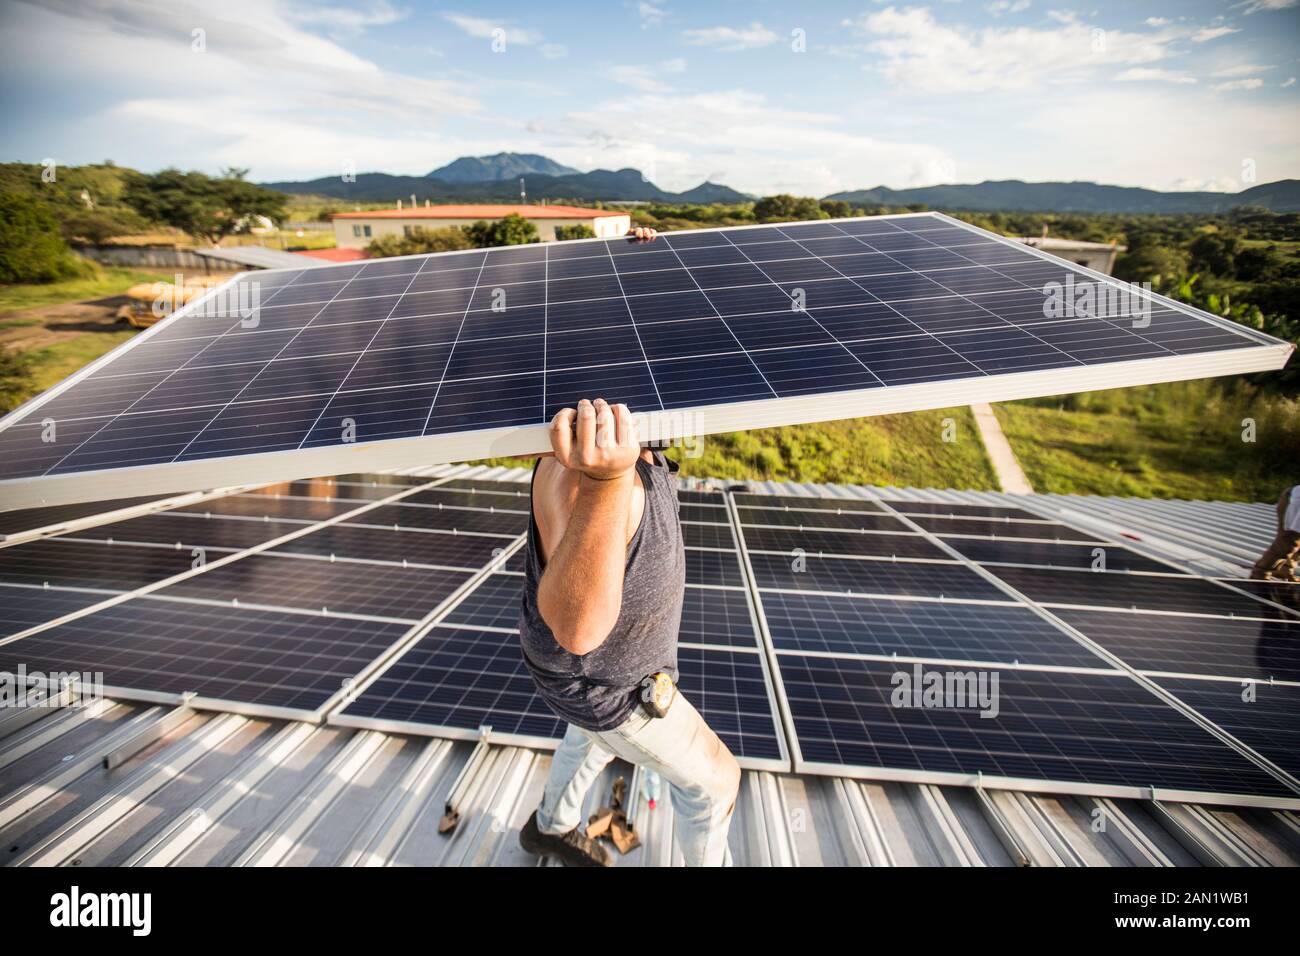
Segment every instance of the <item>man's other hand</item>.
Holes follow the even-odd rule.
[[[626,404],[612,406],[599,398],[592,402],[585,399],[578,403],[577,409],[565,408],[557,413],[551,423],[550,437],[556,460],[565,467],[576,470],[593,479],[608,480],[621,477],[631,472],[640,454],[636,424]]]
[[[636,227],[629,230],[626,237],[639,244],[653,242],[657,236],[656,229],[649,227]]]

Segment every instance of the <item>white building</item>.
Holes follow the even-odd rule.
[[[554,241],[556,227],[582,225],[590,227],[598,238],[616,237],[625,234],[631,227],[630,215],[625,212],[565,206],[512,204],[488,205],[466,204],[387,209],[333,214],[332,218],[337,246],[341,248],[363,248],[380,236],[403,235],[418,227],[429,229],[471,225],[476,222],[500,220],[511,214],[517,214],[535,224],[542,241]]]
[[[1047,237],[1012,237],[1017,241],[1083,266],[1108,275],[1112,274],[1117,255],[1127,250],[1126,246],[1113,243],[1103,243]]]

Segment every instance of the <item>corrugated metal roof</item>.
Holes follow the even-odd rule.
[[[548,753],[513,747],[486,746],[462,779],[476,749],[473,744],[111,701],[95,709],[55,711],[0,740],[0,833],[14,865],[536,865],[517,845],[517,830],[539,802],[550,760]],[[816,777],[745,771],[730,834],[736,865],[1293,865],[1300,861],[1300,816],[1292,812],[1199,806]],[[632,812],[642,846],[617,860],[617,865],[679,865],[669,800],[650,810],[639,799]],[[634,768],[617,763],[605,771],[588,796],[588,813],[607,799],[617,775],[633,782]],[[449,835],[437,832],[449,796],[459,780],[459,824]]]
[[[258,246],[234,246],[234,247],[194,249],[195,254],[208,258],[231,262],[255,268],[268,269],[291,268],[297,269],[321,267],[330,264],[285,251]]]
[[[0,836],[13,864],[76,863],[83,865],[536,865],[517,845],[517,830],[538,803],[550,754],[523,748],[448,741],[105,700],[88,708],[9,713],[0,718]],[[737,865],[1047,865],[1295,865],[1300,863],[1300,815],[1294,812],[1065,796],[746,771],[730,836]],[[1151,553],[1239,575],[1272,537],[1272,506],[843,486],[748,483],[757,491],[1017,505],[1079,523],[1084,520],[1132,530]],[[672,810],[666,798],[652,812],[639,799],[631,812],[643,845],[617,861],[618,865],[679,865],[672,837]],[[589,811],[606,800],[617,775],[637,786],[635,768],[615,762],[588,794]],[[418,473],[527,481],[528,470],[440,467]],[[448,834],[438,833],[438,824],[453,796],[460,823]]]

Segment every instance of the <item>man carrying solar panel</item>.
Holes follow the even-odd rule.
[[[598,774],[615,756],[657,771],[670,785],[677,841],[688,865],[721,865],[729,862],[726,839],[741,774],[734,757],[689,701],[675,691],[677,639],[685,588],[685,557],[677,507],[675,468],[660,452],[641,449],[633,416],[625,405],[610,405],[598,398],[558,412],[551,424],[552,455],[538,461],[534,470],[520,631],[524,657],[544,701],[570,724],[552,762],[541,805],[521,830],[520,843],[527,852],[557,856],[569,865],[610,866],[608,851],[583,831],[582,803]]]

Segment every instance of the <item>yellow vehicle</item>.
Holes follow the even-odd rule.
[[[125,294],[130,301],[118,310],[117,317],[119,321],[124,321],[136,328],[146,328],[167,317],[186,304],[198,298],[213,287],[226,281],[232,274],[218,275],[180,276],[180,284],[165,282],[141,283],[130,287]]]

